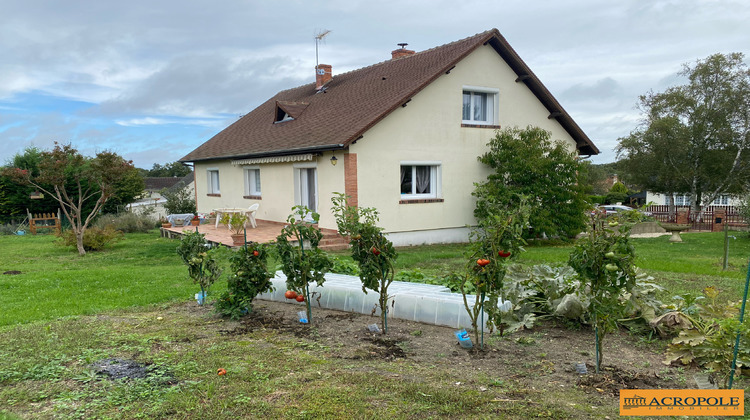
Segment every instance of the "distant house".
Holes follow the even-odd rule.
[[[474,224],[474,183],[485,180],[489,172],[477,159],[499,127],[535,125],[551,132],[553,139],[562,141],[582,155],[598,154],[598,149],[496,29],[417,53],[402,46],[386,61],[335,76],[329,64],[316,67],[316,82],[280,92],[182,158],[182,162],[194,163],[198,211],[205,212],[224,207],[245,207],[259,202],[258,218],[283,223],[294,205],[305,205],[321,213],[320,227],[336,229],[331,207],[333,192],[348,193],[351,204],[379,209],[380,223],[396,245],[467,241],[468,225]]]
[[[153,211],[156,218],[166,216],[166,212],[163,206],[166,200],[162,195],[162,191],[186,188],[192,193],[194,193],[194,175],[192,172],[184,177],[148,177],[144,178],[145,190],[141,198],[128,206],[129,210],[138,212],[149,211]]]
[[[722,194],[709,204],[711,206],[739,206],[741,203],[741,198],[727,194]],[[669,205],[668,196],[657,193],[649,192],[646,193],[646,203],[653,203],[656,205]],[[690,206],[691,204],[689,194],[674,194],[673,198],[675,206]]]

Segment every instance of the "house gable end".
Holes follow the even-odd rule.
[[[481,46],[490,44],[511,68],[548,110],[550,118],[555,118],[575,140],[581,154],[597,154],[597,148],[510,46],[496,28],[465,39],[396,59],[389,60],[360,69],[337,75],[327,82],[323,90],[318,91],[313,83],[280,92],[180,160],[185,162],[227,158],[268,156],[344,149],[359,139],[369,130],[387,116],[410,101],[417,94],[444,74],[448,74],[466,57]]]

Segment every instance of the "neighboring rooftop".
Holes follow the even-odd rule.
[[[169,189],[175,187],[182,180],[185,186],[194,180],[194,176],[192,172],[184,177],[144,177],[145,189],[147,191],[159,191],[163,189]]]
[[[433,81],[447,72],[466,56],[484,44],[490,44],[518,76],[517,81],[525,83],[550,112],[550,118],[555,118],[574,139],[581,154],[598,154],[599,150],[516,53],[496,28],[465,39],[416,53],[399,57],[356,70],[334,76],[320,89],[313,83],[280,92],[185,156],[179,161],[188,162],[227,158],[248,158],[285,155],[344,149],[391,112],[406,102]]]

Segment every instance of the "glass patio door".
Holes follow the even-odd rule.
[[[300,201],[298,204],[306,206],[316,213],[317,211],[317,173],[316,168],[299,168],[299,197]]]

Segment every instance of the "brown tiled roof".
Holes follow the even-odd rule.
[[[406,102],[430,83],[453,68],[458,62],[480,46],[490,44],[519,76],[518,81],[526,84],[550,112],[550,118],[556,118],[575,140],[580,154],[598,154],[598,149],[510,46],[496,28],[465,39],[417,53],[411,56],[393,59],[360,69],[334,76],[324,87],[323,91],[317,92],[313,83],[282,91],[216,135],[180,160],[186,162],[226,158],[243,158],[303,153],[344,149],[391,112]],[[296,117],[292,120],[276,123],[277,107]]]
[[[146,190],[157,191],[165,188],[169,188],[173,186],[179,182],[183,178],[173,177],[145,177],[144,180]]]
[[[145,189],[149,191],[158,191],[164,189],[170,189],[174,188],[177,184],[181,182],[183,186],[187,185],[192,182],[193,182],[194,178],[193,171],[187,175],[183,177],[145,177],[144,180],[145,185]]]

